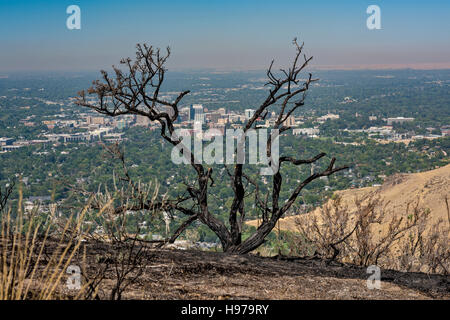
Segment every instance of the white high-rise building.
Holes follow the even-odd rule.
[[[199,122],[203,124],[204,122],[204,118],[205,116],[203,110],[203,106],[199,104],[195,104],[193,105],[194,115],[194,120],[195,122]]]

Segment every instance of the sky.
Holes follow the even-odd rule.
[[[175,70],[198,69],[237,70],[265,69],[273,58],[282,66],[295,52],[291,43],[294,36],[305,43],[305,53],[313,56],[314,66],[326,68],[441,67],[450,67],[450,0],[417,1],[413,0],[334,1],[320,0],[311,1],[295,0],[232,0],[146,1],[60,0],[48,1],[0,0],[0,72],[23,71],[68,71],[104,69],[119,62],[122,57],[133,57],[136,43],[145,43],[164,48],[169,45],[173,51],[168,67]],[[81,12],[81,30],[69,30],[66,25],[67,17],[66,8],[71,5],[79,5]],[[379,5],[381,13],[381,30],[369,30],[365,24],[369,15],[365,12],[369,5]]]

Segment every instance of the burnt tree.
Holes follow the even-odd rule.
[[[311,164],[324,157],[326,153],[321,153],[310,159],[297,159],[280,155],[279,159],[272,159],[270,146],[275,136],[269,135],[267,139],[267,156],[270,162],[278,160],[274,170],[271,195],[261,196],[257,183],[244,171],[244,165],[237,163],[231,168],[225,166],[235,196],[228,213],[228,225],[211,212],[208,203],[209,188],[213,183],[212,168],[196,162],[193,152],[183,150],[183,156],[187,158],[197,176],[195,185],[186,185],[186,193],[176,199],[165,199],[158,202],[138,201],[126,208],[118,208],[118,210],[147,210],[157,209],[180,212],[187,217],[167,242],[173,242],[193,221],[199,221],[209,227],[218,237],[225,252],[244,254],[256,249],[273,229],[278,221],[293,205],[303,188],[318,178],[331,175],[348,167],[335,167],[335,158],[332,158],[328,166],[324,169],[311,175],[297,185],[287,200],[281,204],[279,199],[283,180],[279,170],[284,163],[296,165]],[[102,80],[96,80],[88,90],[79,92],[76,103],[102,114],[113,117],[130,114],[147,117],[151,121],[159,123],[161,136],[169,143],[180,148],[181,140],[175,133],[174,124],[179,115],[179,105],[183,98],[189,91],[180,92],[173,101],[167,101],[159,96],[166,74],[165,64],[170,55],[170,48],[164,54],[160,49],[156,49],[151,46],[137,44],[136,60],[128,58],[120,60],[121,68],[113,67],[114,76],[110,76],[106,71],[101,71]],[[279,75],[273,72],[273,60],[266,72],[268,92],[266,99],[260,104],[253,115],[243,126],[244,140],[246,131],[256,128],[256,120],[265,118],[270,107],[277,115],[273,128],[281,133],[290,129],[285,123],[286,119],[305,103],[306,94],[312,83],[318,80],[312,78],[311,73],[306,74],[306,78],[301,79],[300,74],[313,58],[302,54],[303,46],[294,39],[296,53],[291,66],[287,69],[281,69]],[[244,201],[249,187],[255,194],[255,206],[262,214],[262,223],[250,237],[242,242],[242,228],[245,218]],[[87,99],[90,95],[96,99]],[[195,203],[189,207],[187,203]]]

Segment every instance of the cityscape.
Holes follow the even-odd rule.
[[[325,311],[360,316],[352,306],[371,307],[359,301],[382,300],[394,305],[400,300],[424,300],[433,312],[450,300],[450,43],[448,39],[450,2],[440,1],[332,1],[308,2],[295,0],[159,1],[35,1],[17,0],[0,2],[0,92],[0,300],[16,301],[2,304],[0,315],[28,310],[35,314],[60,313],[30,300],[62,300],[73,316],[98,316],[83,308],[91,303],[101,317],[129,315],[135,311],[164,319],[287,319]],[[398,305],[404,318],[416,313],[424,304],[408,303],[407,308]],[[133,301],[131,309],[120,300]]]
[[[63,109],[73,107],[73,103],[70,98],[67,103],[45,102],[59,105],[61,113],[54,116],[54,119],[40,120],[40,124],[45,125],[49,131],[41,134],[31,140],[19,140],[7,137],[0,137],[1,152],[9,152],[25,146],[40,144],[55,144],[71,142],[92,142],[100,140],[107,142],[118,142],[123,140],[123,129],[134,126],[145,127],[152,131],[158,128],[159,124],[151,122],[148,118],[138,115],[130,115],[114,119],[90,113],[81,112],[77,114],[77,118],[68,118]],[[227,112],[226,108],[209,109],[200,104],[193,104],[188,107],[180,107],[180,115],[175,126],[182,129],[193,128],[196,123],[211,129],[216,129],[223,135],[226,128],[241,129],[244,122],[253,116],[255,109],[245,109],[243,113],[232,111]],[[413,117],[399,117],[381,118],[385,125],[381,126],[371,126],[366,129],[341,129],[350,132],[361,133],[365,132],[379,142],[385,143],[394,142],[407,144],[411,141],[422,139],[434,139],[450,135],[450,125],[445,125],[439,128],[426,127],[427,134],[416,134],[412,132],[398,133],[392,128],[394,123],[402,124],[415,121]],[[283,124],[292,128],[292,135],[305,135],[312,138],[320,137],[319,125],[329,120],[339,119],[339,114],[329,113],[318,117],[292,116],[287,117]],[[263,128],[271,128],[274,124],[276,115],[273,111],[268,119],[257,118],[257,126]],[[33,127],[38,123],[35,115],[30,115],[20,121],[24,126]],[[377,121],[377,116],[369,116],[369,121]],[[51,133],[56,128],[63,131],[63,133]],[[306,123],[312,123],[314,127],[302,127]],[[343,101],[349,101],[351,97],[345,97]],[[167,113],[171,116],[173,112],[171,108]],[[433,134],[438,129],[441,134]],[[355,117],[360,116],[355,112]],[[64,132],[65,127],[69,130]]]

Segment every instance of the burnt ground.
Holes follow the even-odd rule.
[[[422,273],[406,273],[390,270],[381,270],[381,289],[368,290],[366,268],[333,262],[329,264],[325,260],[315,259],[296,259],[260,257],[252,254],[241,256],[220,253],[189,250],[147,249],[145,260],[142,264],[142,275],[124,291],[122,299],[450,299],[450,277],[441,275],[430,275]],[[110,269],[100,287],[98,297],[107,300],[114,282],[114,258],[110,258],[118,251],[111,248],[107,243],[86,244],[87,262],[87,272],[91,277],[106,264],[110,263]],[[78,257],[73,263],[77,263]]]

